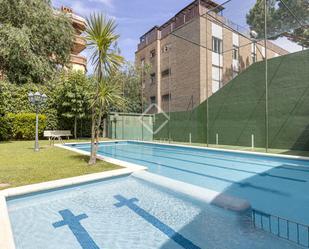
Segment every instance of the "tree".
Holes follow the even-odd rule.
[[[269,39],[276,39],[279,37],[285,36],[290,40],[297,43],[299,45],[305,47],[309,47],[309,2],[304,0],[283,0],[283,2],[280,0],[266,0],[268,9],[267,10],[267,24],[268,28],[267,37]],[[265,15],[264,17],[265,9],[264,4],[265,0],[257,0],[254,6],[247,15],[247,22],[251,29],[256,31],[258,34],[258,38],[264,38],[264,23]]]
[[[79,119],[86,117],[89,109],[90,89],[89,81],[83,72],[79,71],[72,71],[63,75],[63,82],[59,90],[58,100],[59,110],[62,116],[70,120],[73,120],[74,126],[73,131],[74,129],[74,134],[75,140],[77,137],[77,123]]]
[[[104,106],[106,102],[100,99],[100,92],[104,90],[103,86],[100,91],[100,85],[106,86],[106,79],[123,63],[123,58],[119,54],[117,47],[117,41],[119,37],[115,32],[117,26],[114,20],[106,18],[103,14],[92,14],[88,20],[87,18],[86,38],[88,47],[92,53],[91,57],[91,61],[95,68],[95,91],[93,96],[92,111],[91,144],[91,154],[89,162],[89,165],[94,165],[96,162],[96,156],[99,137],[99,133],[102,120],[104,114],[107,110],[108,106]],[[102,96],[107,96],[107,93],[103,94]]]
[[[142,78],[149,77],[150,66],[146,65],[144,68],[138,67],[128,62],[124,66],[121,70],[120,69],[114,77],[118,77],[118,84],[120,84],[123,95],[126,100],[126,104],[125,108],[119,108],[113,111],[121,112],[140,113],[142,112],[142,106],[146,104],[144,99],[142,100],[142,82]],[[145,102],[142,105],[142,101]]]
[[[74,30],[70,21],[64,14],[53,11],[49,0],[0,0],[0,68],[11,82],[23,84],[29,82],[42,83],[53,77],[54,72],[56,72],[60,65],[66,65],[69,61],[73,38]]]
[[[4,80],[4,81],[0,80],[0,93],[1,105],[0,107],[2,114],[13,113],[30,113],[35,111],[33,107],[30,104],[28,98],[28,93],[38,91],[47,95],[48,96],[48,100],[46,104],[42,110],[47,117],[47,129],[55,129],[59,128],[58,125],[57,110],[55,107],[56,98],[57,94],[56,95],[57,88],[61,82],[57,77],[51,81],[47,82],[43,85],[30,83],[20,85],[18,84],[14,84]]]

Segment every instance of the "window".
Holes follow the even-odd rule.
[[[164,94],[166,95],[162,95],[162,101],[166,101],[165,102],[170,100],[171,99],[171,95],[169,94]]]
[[[141,65],[142,67],[145,66],[145,58],[142,58],[141,61]]]
[[[151,50],[150,54],[150,58],[154,58],[156,55],[156,50],[154,49],[155,50]]]
[[[233,80],[239,73],[239,72],[235,70],[233,70]]]
[[[167,53],[171,47],[171,45],[169,44],[165,44],[167,45],[162,46],[162,53]]]
[[[151,96],[150,99],[151,104],[155,104],[156,102],[156,97],[155,96]]]
[[[155,84],[156,82],[156,75],[157,74],[153,73],[151,75],[150,73],[151,84]]]
[[[212,37],[212,48],[213,52],[217,53],[222,54],[223,47],[222,44],[223,46],[222,40],[216,37]]]
[[[213,65],[212,68],[212,93],[214,93],[219,90],[221,86],[222,78],[223,69],[220,67]]]
[[[251,53],[252,63],[255,63],[257,60],[256,48],[256,44],[254,42],[251,46]]]
[[[252,61],[254,64],[257,60],[257,56],[256,53],[252,53]]]
[[[238,47],[234,45],[233,46],[233,60],[238,60],[239,58],[239,47]]]
[[[171,70],[169,69],[165,69],[167,70],[162,71],[161,76],[164,77],[169,76],[171,72]]]

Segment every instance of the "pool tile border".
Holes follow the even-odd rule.
[[[4,190],[0,191],[0,249],[16,249],[11,225],[9,217],[7,205],[6,198],[11,197],[34,193],[42,191],[47,190],[57,189],[62,187],[66,187],[98,180],[107,180],[114,177],[121,176],[129,175],[135,172],[140,171],[146,170],[147,168],[142,166],[106,157],[98,156],[97,158],[104,161],[124,167],[123,169],[112,170],[100,173],[91,174],[46,182],[24,186],[15,188],[11,188]],[[89,153],[79,150],[59,145],[55,145],[55,146],[86,155],[89,155]]]

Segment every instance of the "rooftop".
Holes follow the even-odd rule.
[[[196,17],[205,14],[210,10],[214,14],[220,14],[224,8],[223,6],[211,0],[195,0],[180,11],[176,15],[160,26],[155,26],[148,31],[142,36],[140,38],[140,43],[138,46],[138,50],[143,48],[157,39],[161,39],[165,37],[172,32],[178,28],[191,20]],[[243,34],[249,36],[249,30],[234,23],[230,20],[220,15],[220,20],[226,25],[230,27],[234,30]]]

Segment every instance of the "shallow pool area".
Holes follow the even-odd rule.
[[[245,249],[249,248],[264,249],[292,249],[301,247],[262,231],[253,228],[250,214],[241,214],[225,210],[205,203],[138,178],[133,175],[121,177],[50,191],[11,198],[7,201],[10,220],[12,225],[16,249],[75,249],[79,248],[86,249],[122,249],[126,248],[143,249],[210,249]]]

